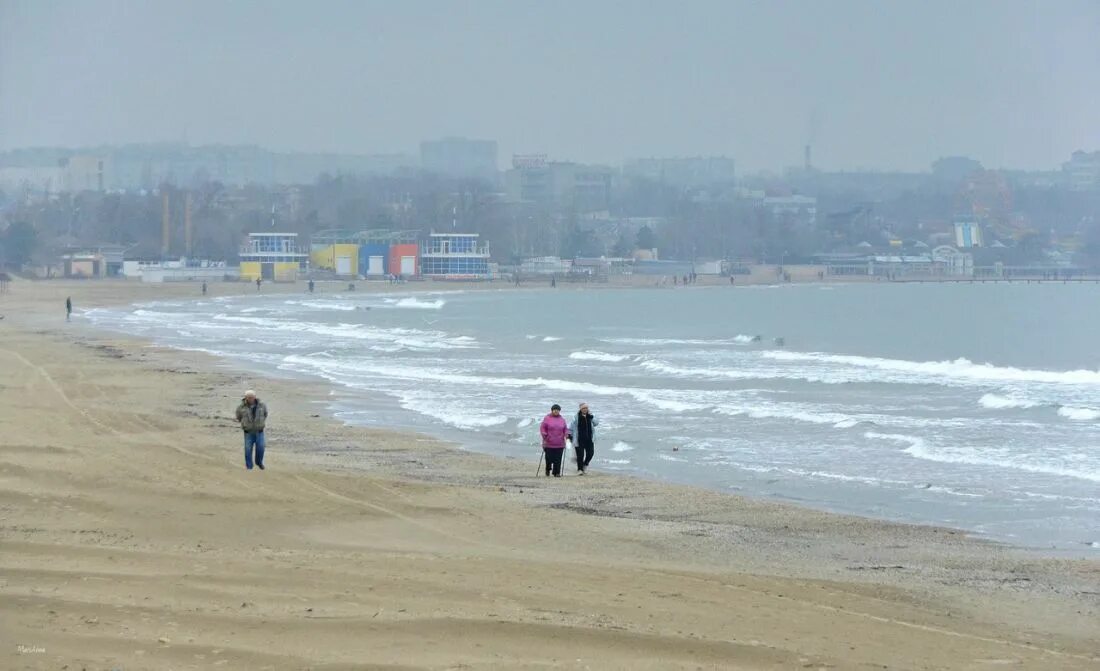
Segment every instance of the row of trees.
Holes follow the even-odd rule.
[[[19,268],[32,261],[39,246],[38,234],[34,226],[26,221],[16,221],[0,231],[0,268]]]
[[[819,192],[817,222],[812,226],[796,216],[775,216],[768,209],[722,192],[691,192],[637,179],[615,191],[610,218],[594,219],[563,204],[551,205],[504,202],[487,183],[426,175],[364,178],[322,175],[314,184],[291,188],[229,187],[211,181],[190,192],[192,229],[191,256],[232,261],[245,233],[272,227],[308,235],[324,229],[457,230],[479,233],[489,242],[497,260],[507,263],[528,256],[627,256],[636,248],[658,248],[663,259],[750,258],[771,263],[804,259],[819,251],[850,248],[863,241],[883,245],[884,236],[928,240],[935,231],[947,232],[958,207],[957,199],[947,188],[907,188],[867,201],[868,193],[850,188]],[[1,261],[14,266],[73,246],[110,243],[127,246],[134,257],[159,258],[162,248],[163,193],[168,193],[171,235],[168,257],[186,254],[183,224],[185,193],[166,185],[160,193],[105,194],[86,192],[6,208],[7,230],[0,230]],[[1085,253],[1100,263],[1100,195],[1018,189],[1013,214],[1038,224],[1033,231],[1012,241],[1021,254],[1040,257],[1053,238],[1074,235],[1083,243]],[[666,223],[651,227],[631,223],[635,217],[654,217]]]

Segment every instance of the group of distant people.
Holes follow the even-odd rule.
[[[540,425],[543,455],[540,459],[540,471],[545,460],[545,476],[561,477],[566,449],[571,441],[578,475],[585,475],[594,456],[596,428],[600,425],[599,420],[591,411],[587,403],[580,403],[577,413],[568,422],[561,412],[561,406],[555,403]],[[269,413],[266,404],[259,399],[255,391],[250,389],[245,392],[235,411],[235,417],[243,433],[244,458],[246,470],[256,469],[265,470],[264,459],[266,443],[264,434]]]
[[[681,277],[674,275],[673,278],[673,282],[674,286],[681,283],[685,286],[697,283],[698,275],[694,271],[689,274],[686,274]]]

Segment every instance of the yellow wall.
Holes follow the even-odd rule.
[[[350,275],[358,275],[358,257],[359,245],[355,244],[341,243],[328,246],[311,252],[310,257],[311,266],[336,271],[336,257],[348,257],[350,261]]]
[[[296,262],[279,262],[274,264],[274,280],[281,282],[294,282],[298,279],[299,264]]]
[[[240,264],[240,276],[242,280],[254,281],[261,276],[261,262],[248,262],[242,261]]]

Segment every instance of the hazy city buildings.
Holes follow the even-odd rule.
[[[679,188],[696,188],[717,185],[733,184],[735,180],[735,165],[733,159],[722,156],[704,157],[646,158],[629,160],[624,163],[623,174],[625,178],[641,178]]]
[[[495,185],[498,173],[497,156],[497,142],[490,140],[476,140],[459,137],[449,137],[437,140],[424,141],[420,145],[420,157],[421,167],[425,170],[449,177],[481,179]]]
[[[1100,190],[1100,150],[1091,152],[1075,151],[1068,162],[1063,164],[1063,171],[1066,177],[1068,186],[1071,190],[1080,191]]]
[[[505,173],[504,184],[507,196],[511,201],[560,206],[576,212],[606,211],[610,206],[614,170],[608,166],[599,166],[565,162],[549,161],[545,154],[514,155],[512,169]]]

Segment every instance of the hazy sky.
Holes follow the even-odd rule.
[[[938,155],[969,154],[991,167],[1054,168],[1075,149],[1100,149],[1100,0],[955,1],[655,2],[547,1],[389,2],[73,2],[0,0],[0,148],[188,139],[192,143],[254,143],[277,149],[365,153],[416,152],[420,139],[451,135],[499,140],[502,167],[513,152],[548,152],[553,158],[615,163],[636,156],[727,154],[737,159],[741,171],[801,163],[802,146],[813,136],[815,165],[824,168],[925,169]]]

